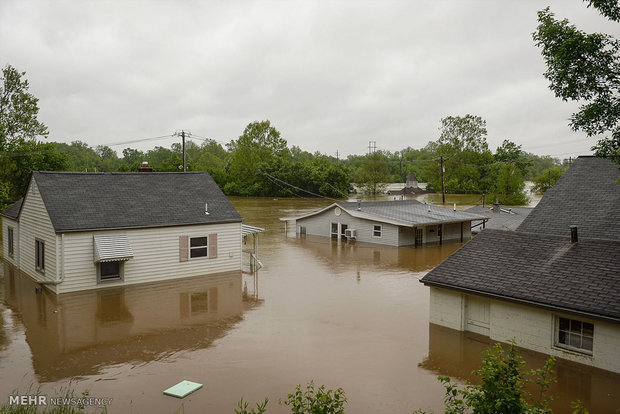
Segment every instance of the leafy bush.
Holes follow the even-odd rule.
[[[305,392],[301,390],[301,385],[297,385],[296,389],[294,394],[289,394],[287,400],[283,402],[286,406],[290,406],[292,410],[292,414],[340,414],[344,413],[344,404],[347,402],[344,391],[341,387],[336,390],[325,390],[325,386],[321,385],[316,391],[313,381],[307,384]]]

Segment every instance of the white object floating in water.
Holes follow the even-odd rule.
[[[178,398],[183,398],[195,391],[201,388],[203,384],[193,382],[186,380],[184,380],[179,383],[163,391],[164,395],[169,395]]]

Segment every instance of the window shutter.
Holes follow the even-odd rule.
[[[209,258],[217,258],[217,234],[210,234],[209,237]]]
[[[179,239],[179,261],[182,262],[188,261],[189,257],[189,236],[180,236]]]

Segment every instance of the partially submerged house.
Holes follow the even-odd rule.
[[[25,197],[1,213],[3,217],[2,223],[4,259],[56,293],[187,277],[237,270],[241,270],[241,256],[242,218],[207,172],[179,173],[95,173],[33,172]]]
[[[498,204],[494,204],[490,207],[480,206],[474,206],[464,211],[471,213],[490,216],[488,220],[478,220],[472,222],[472,233],[476,234],[485,228],[501,230],[516,230],[519,226],[531,212],[534,208],[530,207],[503,207]]]
[[[281,218],[285,223],[295,226],[297,234],[314,235],[395,246],[418,246],[435,243],[440,244],[446,241],[465,241],[471,238],[471,220],[485,220],[489,217],[421,203],[415,200],[398,200],[396,201],[361,202],[337,202],[319,210],[298,216]]]
[[[391,189],[387,191],[388,195],[394,196],[415,195],[424,194],[428,192],[424,189],[419,187],[420,186],[414,172],[411,172],[408,177],[403,188],[395,190],[396,189]]]
[[[474,332],[504,342],[514,338],[518,346],[611,371],[620,373],[620,211],[620,185],[615,183],[620,177],[617,165],[607,159],[580,157],[548,193],[515,231],[485,230],[421,279],[422,283],[430,287],[430,323],[458,330]]]

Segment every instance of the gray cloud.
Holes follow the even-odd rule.
[[[420,147],[437,138],[440,118],[449,115],[477,114],[487,120],[491,148],[507,137],[535,153],[565,156],[587,153],[593,140],[569,130],[567,118],[578,106],[555,99],[542,75],[546,67],[530,35],[536,28],[536,11],[544,5],[534,1],[401,1],[323,2],[247,1],[225,2],[173,1],[44,2],[4,0],[0,5],[0,55],[4,61],[27,73],[32,92],[40,99],[40,119],[50,127],[50,139],[68,142],[77,138],[95,145],[168,134],[180,128],[224,142],[237,138],[250,121],[270,119],[292,146],[332,154],[364,153],[369,140],[375,140],[379,148],[394,151],[408,146]],[[552,10],[586,30],[601,30],[618,36],[618,28],[578,1],[552,1]],[[142,149],[176,142],[172,138],[133,145]]]

